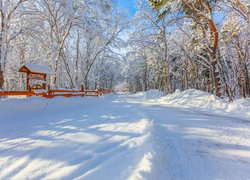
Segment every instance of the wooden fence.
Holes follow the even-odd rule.
[[[83,96],[81,97],[87,96],[91,96],[98,97],[103,95],[104,94],[112,93],[112,90],[108,89],[102,89],[102,88],[94,90],[87,90],[82,87],[81,90],[69,89],[65,89],[53,90],[48,87],[47,91],[40,91],[42,92],[36,91],[0,91],[0,96],[25,96],[29,97],[34,96],[38,96],[47,98],[51,98],[61,96],[66,97]]]

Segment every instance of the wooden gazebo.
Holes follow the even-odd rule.
[[[27,74],[26,79],[26,88],[29,92],[31,90],[46,89],[46,80],[47,76],[51,74],[51,71],[49,67],[48,66],[40,65],[29,63],[25,63],[24,66],[23,64],[19,70],[19,72],[25,73]],[[44,83],[40,84],[35,84],[32,86],[30,86],[30,80],[35,80],[44,81]]]
[[[84,87],[82,84],[81,89],[50,89],[50,85],[46,87],[46,79],[49,77],[47,76],[52,74],[50,69],[48,66],[40,65],[30,63],[26,63],[22,65],[18,71],[22,73],[26,73],[27,76],[26,87],[27,90],[23,91],[0,91],[0,97],[4,96],[27,96],[25,97],[38,96],[47,98],[51,98],[61,96],[65,97],[86,96],[91,96],[98,97],[103,95],[104,94],[111,93],[112,91],[108,89],[104,89],[100,88],[101,89],[90,90],[84,89]],[[30,80],[37,81],[32,83],[31,84]],[[34,91],[36,90],[43,90],[41,91]]]

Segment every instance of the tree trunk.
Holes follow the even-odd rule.
[[[245,84],[246,86],[246,93],[249,97],[250,95],[250,82],[249,75],[248,71],[247,64],[244,64],[244,68],[246,80]]]
[[[213,45],[211,49],[212,49],[212,53],[210,54],[211,60],[212,69],[214,80],[215,92],[216,96],[220,97],[221,95],[221,81],[220,74],[216,52],[218,45],[219,36],[218,32],[216,28],[213,20],[210,20],[209,23],[210,29],[213,33]]]
[[[0,66],[0,89],[2,89],[4,82],[4,74],[3,73],[1,63]]]
[[[247,49],[246,47],[247,54],[247,58],[250,59],[250,47],[249,49],[250,45],[250,1],[247,6],[248,10],[248,30],[247,45]],[[247,66],[245,63],[245,67],[246,81],[246,87],[248,96],[250,96],[250,81],[249,77],[250,79]]]
[[[240,70],[240,74],[241,84],[241,93],[243,98],[246,98],[246,95],[245,82],[243,70]]]
[[[0,37],[0,89],[4,88],[3,87],[4,81],[4,72],[5,56],[5,45],[6,47],[5,42],[6,28],[5,23],[6,19],[5,15],[3,11],[2,8],[3,8],[2,6],[2,2],[0,2],[0,6],[1,12],[3,12],[3,13],[0,14],[1,18],[1,25],[0,30],[1,28]]]
[[[77,36],[76,51],[76,55],[75,70],[75,87],[79,86],[78,85],[78,67],[80,56],[80,34],[81,33],[77,32]]]
[[[181,89],[183,92],[184,88],[185,79],[183,67],[182,65],[181,76],[181,80],[182,80],[181,85]]]
[[[212,54],[212,58],[211,62],[212,68],[213,77],[214,81],[215,95],[219,97],[221,96],[221,80],[219,70],[218,62],[216,58],[216,55],[214,54]]]

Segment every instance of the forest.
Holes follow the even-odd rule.
[[[111,180],[250,180],[250,0],[0,0],[0,179],[35,180],[44,179]]]
[[[134,3],[137,10],[134,17],[129,17],[128,12],[117,8],[116,1],[111,0],[0,0],[0,89],[7,90],[23,90],[25,82],[25,77],[18,72],[18,68],[25,63],[48,65],[53,73],[48,81],[51,86],[57,88],[78,88],[83,85],[87,88],[113,88],[118,84],[123,83],[126,88],[131,91],[145,91],[151,89],[158,89],[163,91],[167,94],[173,93],[177,89],[196,89],[206,91],[219,97],[227,97],[231,100],[242,97],[250,97],[250,2],[245,0],[136,0]]]

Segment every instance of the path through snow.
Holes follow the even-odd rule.
[[[11,177],[15,179],[74,179],[161,179],[250,179],[250,121],[235,118],[219,117],[188,109],[184,109],[167,107],[154,101],[150,101],[139,96],[127,95],[110,95],[100,98],[73,98],[69,99],[59,98],[48,100],[38,98],[14,100],[0,100],[0,111],[0,179],[6,179]]]

